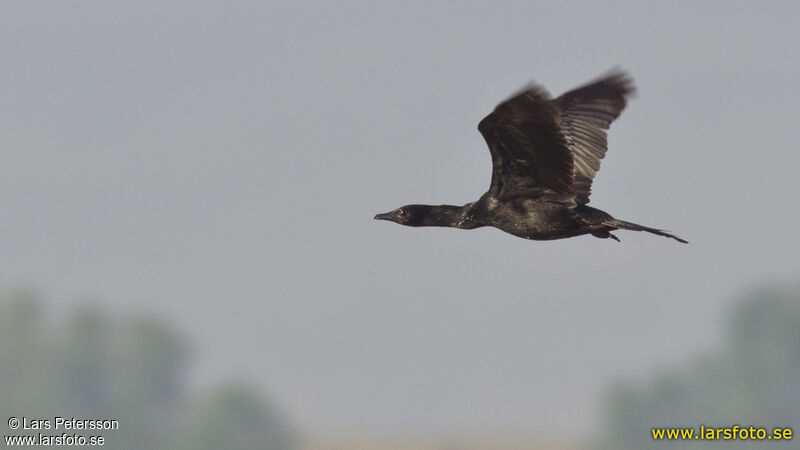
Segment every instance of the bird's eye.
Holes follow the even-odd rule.
[[[400,216],[405,216],[405,214],[406,214],[404,210],[400,210],[399,213]]]

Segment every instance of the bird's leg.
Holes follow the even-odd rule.
[[[596,231],[591,233],[594,236],[600,238],[611,238],[618,242],[622,241],[617,237],[608,231]]]

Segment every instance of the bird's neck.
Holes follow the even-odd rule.
[[[469,205],[462,206],[446,205],[427,205],[427,210],[422,219],[420,226],[430,226],[447,227],[464,228],[466,214],[466,210]]]

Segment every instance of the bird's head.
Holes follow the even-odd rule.
[[[426,225],[426,219],[429,215],[433,207],[426,205],[406,205],[392,211],[385,213],[375,215],[374,220],[388,220],[402,225],[411,226],[421,226]]]

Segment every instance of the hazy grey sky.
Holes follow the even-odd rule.
[[[696,353],[716,338],[730,294],[751,283],[800,274],[796,174],[798,165],[800,5],[796,2],[443,2],[433,3],[111,2],[5,2],[0,11],[0,209],[0,288],[26,283],[42,288],[58,310],[87,295],[116,309],[147,310],[174,321],[195,340],[200,381],[228,373],[251,379],[280,402],[299,423],[312,427],[505,428],[551,432],[587,428],[595,418],[597,401],[614,377],[641,373]],[[495,230],[411,229],[372,220],[374,214],[408,203],[464,203],[476,199],[488,187],[491,164],[476,123],[505,97],[533,78],[556,95],[617,66],[632,72],[640,92],[611,130],[609,152],[593,188],[592,204],[624,219],[671,230],[691,241],[688,247],[656,236],[620,231],[621,243],[587,237],[551,242],[527,242]]]

